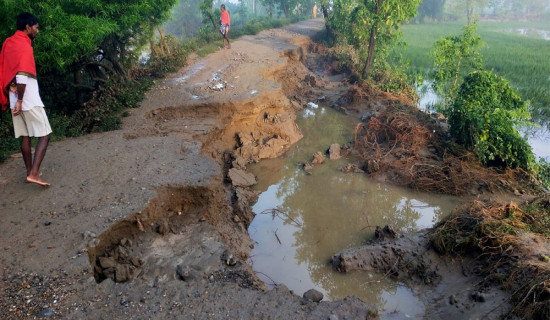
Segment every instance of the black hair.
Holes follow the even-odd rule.
[[[221,8],[226,9],[225,4],[223,4],[222,3]]]
[[[38,18],[32,14],[28,12],[23,12],[18,15],[17,20],[17,30],[21,31],[25,30],[27,25],[31,26],[31,27],[39,23]]]

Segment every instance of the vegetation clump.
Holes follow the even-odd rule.
[[[449,114],[450,133],[457,141],[467,147],[473,147],[478,157],[485,164],[501,164],[507,167],[514,168],[518,167],[530,172],[534,168],[535,158],[527,141],[521,136],[516,128],[528,124],[527,120],[529,119],[528,104],[522,101],[518,94],[510,87],[507,81],[487,71],[475,71],[467,76],[460,87]]]

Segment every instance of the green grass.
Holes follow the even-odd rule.
[[[524,100],[530,100],[533,105],[533,115],[540,122],[548,122],[550,115],[550,41],[538,38],[536,32],[530,31],[526,37],[512,32],[520,28],[525,28],[550,31],[550,23],[546,22],[479,22],[478,31],[486,46],[481,49],[485,69],[492,70],[498,75],[508,80],[513,87],[517,89]],[[435,41],[445,36],[460,34],[463,24],[458,22],[437,23],[406,25],[402,27],[403,35],[403,41],[408,44],[402,56],[409,62],[409,72],[424,74],[433,66],[433,61],[429,54]],[[392,55],[394,60],[397,55],[395,51]]]
[[[203,46],[199,49],[196,52],[199,57],[204,57],[210,54],[219,50],[223,47],[222,41],[220,39],[220,41],[207,44]]]

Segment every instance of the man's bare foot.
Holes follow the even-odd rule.
[[[40,173],[38,175],[39,177],[43,177],[41,176],[44,174]],[[26,183],[30,183],[29,182],[26,178],[25,181]]]
[[[28,183],[32,183],[37,184],[44,187],[50,186],[51,184],[41,180],[40,176],[36,177],[32,177],[28,176],[26,179],[26,180]]]

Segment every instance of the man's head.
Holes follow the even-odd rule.
[[[38,33],[38,26],[39,22],[37,17],[30,13],[26,12],[23,12],[18,15],[17,20],[17,30],[25,32],[29,37],[29,38],[34,39]]]
[[[226,10],[225,5],[226,4],[223,4],[220,6],[221,10],[221,11],[225,11]]]

